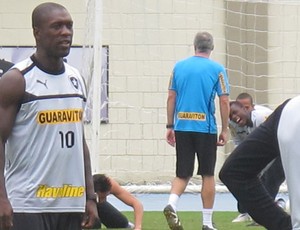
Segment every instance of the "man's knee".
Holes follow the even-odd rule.
[[[229,173],[227,167],[223,166],[220,171],[219,174],[219,179],[226,185],[227,185],[229,180],[230,180]]]

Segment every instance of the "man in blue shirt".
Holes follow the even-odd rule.
[[[167,104],[167,129],[166,138],[168,143],[172,146],[176,146],[176,176],[173,181],[168,204],[164,209],[164,213],[168,222],[170,229],[183,229],[176,213],[177,202],[180,196],[184,191],[190,179],[193,175],[195,157],[197,154],[198,164],[198,169],[197,174],[202,176],[202,183],[201,196],[203,204],[203,230],[214,230],[212,222],[212,216],[215,193],[215,185],[214,172],[216,160],[216,154],[217,146],[223,146],[227,142],[229,113],[229,87],[227,75],[224,67],[218,63],[209,58],[214,46],[212,35],[206,32],[200,32],[195,35],[194,43],[195,55],[187,58],[176,63],[170,80]],[[221,120],[221,131],[218,138],[217,133],[217,127],[215,115],[215,105],[214,101],[217,94],[219,101]]]

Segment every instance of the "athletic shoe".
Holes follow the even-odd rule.
[[[288,199],[285,204],[285,210],[289,215],[290,213],[290,200]]]
[[[132,229],[134,229],[135,225],[133,223],[129,222],[128,221],[128,225],[127,228]]]
[[[217,229],[213,227],[213,228],[206,226],[208,225],[203,225],[202,230],[217,230]]]
[[[243,214],[239,214],[234,220],[232,220],[233,223],[244,222],[251,221],[252,219],[248,213],[241,213]]]
[[[256,227],[261,225],[257,223],[258,222],[253,221],[249,224],[245,226],[250,227]]]
[[[275,203],[281,208],[285,211],[286,211],[286,203],[284,199],[282,198],[280,198],[276,200]]]
[[[172,207],[171,205],[167,205],[164,209],[163,212],[165,216],[170,229],[173,230],[183,230],[183,226],[182,226],[180,221],[176,213]]]

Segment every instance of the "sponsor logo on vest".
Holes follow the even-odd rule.
[[[36,192],[36,197],[39,198],[62,198],[77,197],[81,197],[84,195],[85,191],[85,187],[83,186],[74,186],[67,184],[65,184],[61,187],[51,187],[47,185],[39,185],[39,186]]]
[[[206,119],[206,115],[204,113],[188,112],[179,112],[177,116],[179,120],[180,119],[191,120],[196,120],[205,121]]]
[[[44,125],[45,124],[50,124],[69,123],[74,123],[82,121],[83,111],[82,109],[70,109],[68,110],[52,110],[40,111],[37,115],[37,120],[38,124]]]

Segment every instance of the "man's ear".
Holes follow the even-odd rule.
[[[36,39],[39,35],[40,29],[39,28],[35,26],[34,28],[33,26],[33,34]]]

